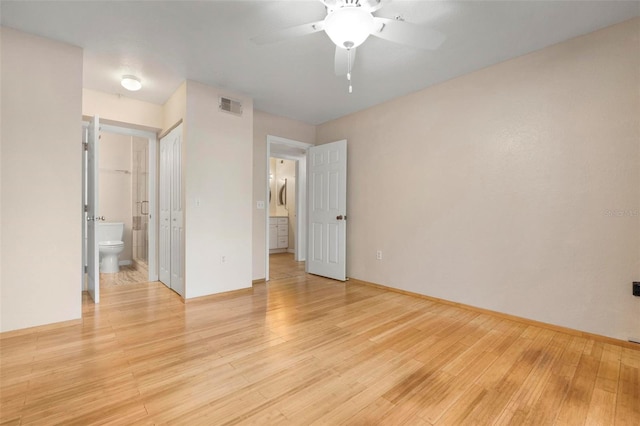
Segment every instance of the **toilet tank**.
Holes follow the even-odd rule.
[[[124,229],[124,223],[118,222],[103,222],[98,224],[97,232],[98,242],[107,241],[122,241]]]

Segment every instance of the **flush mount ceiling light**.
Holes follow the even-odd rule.
[[[353,48],[357,47],[365,41],[375,28],[374,18],[370,12],[359,7],[343,7],[329,13],[324,20],[324,30],[333,42],[339,47],[347,50]]]
[[[122,75],[121,85],[126,89],[130,91],[137,91],[141,89],[142,85],[140,79],[132,75],[124,75],[123,77]]]

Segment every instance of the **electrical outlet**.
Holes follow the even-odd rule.
[[[265,209],[265,202],[263,201],[257,201],[256,204],[257,209]]]
[[[378,260],[382,260],[382,251],[380,250],[379,249],[376,253],[376,259]]]
[[[221,256],[220,260],[222,264],[226,263],[226,256],[222,255],[224,256]]]

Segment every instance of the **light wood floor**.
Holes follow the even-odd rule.
[[[115,273],[100,273],[100,281],[101,289],[104,287],[117,286],[135,284],[146,282],[148,281],[148,267],[143,263],[137,263],[137,262],[132,265],[128,265],[120,266],[119,272]]]
[[[269,255],[269,274],[270,280],[277,280],[285,278],[299,277],[306,275],[305,268],[305,262],[296,262],[294,259],[294,254],[290,253],[279,253]]]
[[[8,333],[1,335],[0,399],[2,424],[181,424],[188,425],[259,424],[335,424],[370,425],[546,424],[640,425],[640,351],[569,335],[363,285],[353,280],[346,284],[305,275],[255,285],[252,291],[184,303],[161,283],[105,287],[99,306],[84,298],[83,324],[19,335]]]

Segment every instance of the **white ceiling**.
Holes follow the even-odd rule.
[[[348,95],[346,78],[334,75],[334,45],[323,32],[268,45],[255,45],[249,38],[274,30],[323,19],[326,14],[323,4],[316,0],[302,1],[43,1],[2,1],[0,5],[0,18],[3,25],[80,46],[84,49],[84,87],[127,96],[162,105],[184,79],[189,79],[251,95],[257,109],[314,124],[318,124],[455,77],[640,15],[640,1],[605,1],[421,1],[385,0],[385,6],[375,15],[386,17],[400,15],[407,21],[432,27],[447,35],[447,41],[435,52],[423,51],[371,37],[358,50],[353,73],[354,94]],[[144,87],[140,92],[128,93],[118,85],[121,74],[135,74],[142,79]]]

